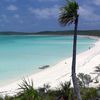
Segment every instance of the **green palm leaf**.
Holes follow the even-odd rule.
[[[78,3],[76,1],[72,0],[71,1],[67,0],[66,4],[67,2],[66,6],[62,7],[60,10],[60,14],[59,19],[58,19],[61,25],[66,26],[64,25],[69,25],[76,22],[75,21],[75,20],[77,16],[78,16],[77,11],[79,8]]]

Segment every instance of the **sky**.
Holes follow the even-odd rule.
[[[59,10],[65,4],[65,0],[0,0],[0,31],[9,31],[26,32],[32,32],[47,31],[51,31],[68,30],[73,29],[74,25],[63,27],[59,24],[58,20],[59,14],[60,13]],[[79,8],[79,12],[78,10],[79,16],[79,22],[78,29],[81,30],[100,30],[100,0],[77,0],[77,3],[78,1],[80,7]]]

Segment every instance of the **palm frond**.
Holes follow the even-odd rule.
[[[75,20],[78,15],[77,12],[79,8],[78,3],[76,1],[72,0],[67,0],[67,3],[64,7],[60,8],[60,14],[59,19],[58,19],[60,24],[64,26],[67,25],[71,25],[69,24],[75,23]]]
[[[39,100],[39,96],[37,90],[34,89],[33,85],[33,81],[31,79],[31,82],[28,78],[28,81],[24,79],[23,80],[23,81],[21,85],[19,85],[20,89],[19,87],[20,91],[18,95],[19,95],[19,97],[24,98],[20,100]]]

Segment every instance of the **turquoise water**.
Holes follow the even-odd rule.
[[[18,79],[24,76],[29,75],[38,70],[38,68],[44,65],[53,65],[62,60],[66,58],[71,56],[72,54],[72,36],[2,36],[4,35],[0,36],[0,85],[6,83],[6,82],[10,82]],[[89,47],[93,45],[93,44],[96,40],[84,37],[79,37],[78,40],[78,51],[77,53],[87,50]]]

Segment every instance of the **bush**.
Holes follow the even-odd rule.
[[[18,98],[19,96],[21,100],[40,100],[39,97],[37,90],[35,90],[33,86],[33,82],[31,81],[32,82],[28,81],[28,82],[24,79],[22,84],[18,86],[20,86],[19,90],[20,89],[21,90],[18,94]]]
[[[92,81],[91,76],[87,74],[81,73],[79,73],[77,79],[78,77],[78,81],[80,86],[86,88],[84,87],[89,87],[89,85]]]
[[[97,96],[97,90],[94,88],[82,88],[81,91],[81,93],[83,100],[95,100]]]

